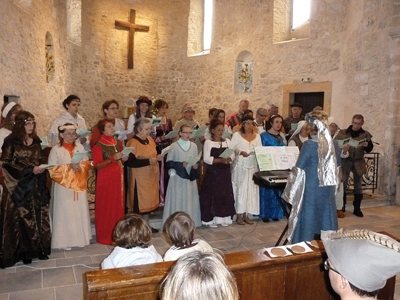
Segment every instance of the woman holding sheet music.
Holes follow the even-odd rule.
[[[59,141],[58,136],[59,136],[58,127],[66,123],[71,123],[77,125],[77,131],[87,132],[87,128],[84,119],[79,113],[81,102],[80,98],[75,95],[70,95],[63,101],[62,105],[66,109],[60,113],[54,121],[48,133],[48,143],[50,141],[52,146],[57,145]],[[89,148],[89,144],[86,137],[82,137],[78,140],[85,148]]]
[[[123,147],[122,142],[114,138],[115,130],[114,124],[108,120],[100,120],[97,125],[98,129],[102,134],[100,139],[93,148],[93,161],[94,165],[98,171],[96,183],[96,203],[95,216],[96,238],[98,243],[105,244],[112,244],[112,232],[117,222],[124,216],[125,210],[124,170],[123,166],[123,162],[127,160],[128,156],[122,156]]]
[[[161,154],[161,151],[172,143],[172,139],[165,137],[169,132],[173,130],[172,120],[168,118],[166,114],[168,109],[168,104],[164,99],[159,99],[154,102],[155,116],[157,118],[161,118],[161,122],[159,126],[156,127],[156,135],[155,142],[156,144],[157,154]],[[165,162],[165,158],[159,162],[160,176],[159,184],[160,190],[160,205],[163,206],[165,202],[165,194],[168,182],[169,175],[166,171]]]
[[[198,165],[197,161],[199,160],[197,145],[190,141],[190,137],[192,133],[192,129],[190,125],[182,125],[179,129],[179,133],[180,139],[176,142],[172,144],[166,160],[167,167],[169,170],[170,178],[167,190],[163,216],[163,225],[170,215],[178,211],[183,211],[189,214],[197,226],[201,226],[200,207],[198,191],[196,180],[198,177]]]
[[[0,205],[0,233],[2,237],[0,241],[0,268],[10,267],[20,260],[29,265],[34,257],[43,260],[47,260],[50,253],[51,239],[49,216],[49,208],[50,194],[46,186],[46,180],[45,169],[39,166],[44,162],[41,147],[41,142],[36,133],[36,123],[33,115],[26,111],[20,111],[15,118],[15,124],[10,135],[5,139],[2,150],[1,163],[4,179],[4,188]]]
[[[149,213],[155,210],[159,207],[159,169],[158,162],[163,158],[157,154],[155,141],[149,136],[152,128],[149,118],[140,118],[134,125],[134,131],[135,135],[127,144],[128,147],[134,147],[125,165],[129,167],[129,187],[127,199],[127,204],[128,212],[134,212],[142,215],[144,219],[148,222],[149,217]],[[159,231],[153,228],[152,228],[152,233]]]
[[[52,193],[52,210],[51,214],[52,228],[52,248],[71,250],[71,247],[83,247],[90,244],[91,234],[90,220],[87,196],[87,184],[88,172],[91,167],[91,165],[86,154],[80,163],[72,163],[72,159],[76,152],[86,153],[83,147],[80,143],[75,143],[77,125],[66,123],[58,128],[60,141],[58,145],[53,146],[50,152],[48,160],[48,165],[58,165],[49,169],[50,175],[53,180]]]
[[[270,219],[277,221],[283,217],[283,210],[280,204],[276,194],[274,190],[264,187],[260,187],[260,218],[265,222],[269,222]],[[283,124],[283,120],[282,116],[278,115],[272,115],[266,123],[266,131],[261,134],[262,146],[286,146],[286,139],[284,135],[281,131],[281,128]],[[277,193],[281,194],[281,191]]]
[[[211,135],[211,139],[207,139],[204,144],[203,158],[204,162],[207,166],[201,189],[200,198],[201,214],[202,224],[212,228],[216,228],[218,224],[225,226],[232,224],[232,217],[236,214],[235,210],[230,168],[230,164],[234,158],[234,153],[225,157],[219,157],[229,147],[231,143],[229,139],[223,139],[222,136],[224,132],[224,124],[217,119],[212,119],[209,126],[209,131]]]
[[[232,165],[232,183],[235,200],[235,206],[237,214],[237,223],[241,225],[249,224],[253,224],[248,215],[248,213],[255,215],[258,215],[260,206],[259,201],[259,187],[254,183],[253,178],[254,173],[258,171],[258,167],[255,155],[255,147],[261,146],[261,142],[260,135],[255,132],[254,120],[254,118],[248,115],[243,117],[240,131],[233,134],[231,147],[235,150],[236,157]]]

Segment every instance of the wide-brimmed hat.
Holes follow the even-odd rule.
[[[185,103],[183,106],[181,111],[182,113],[183,114],[190,111],[194,113],[195,113],[195,110],[192,104],[190,103]]]
[[[148,97],[144,96],[140,96],[138,100],[136,102],[136,106],[138,106],[142,103],[145,103],[149,105],[150,107],[152,104],[152,102]]]
[[[368,230],[357,230],[321,231],[321,238],[330,261],[336,270],[352,284],[358,288],[371,293],[384,287],[387,280],[400,272],[400,243],[388,236]]]

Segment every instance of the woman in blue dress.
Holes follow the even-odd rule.
[[[277,197],[277,193],[272,189],[264,187],[260,187],[260,218],[265,222],[269,222],[270,219],[277,221],[283,217],[283,210],[281,205]],[[282,116],[278,115],[272,115],[266,123],[266,131],[261,134],[262,146],[286,146],[286,139],[284,135],[281,131],[283,120]],[[279,196],[283,191],[278,191]]]
[[[289,222],[288,240],[292,243],[297,243],[303,241],[307,241],[319,238],[321,230],[337,230],[338,226],[335,201],[335,190],[338,183],[338,177],[337,160],[340,153],[336,153],[333,141],[329,133],[327,126],[327,115],[319,108],[313,108],[315,109],[306,116],[306,121],[313,125],[312,139],[305,141],[301,150],[296,166],[293,170],[283,196],[292,206]]]

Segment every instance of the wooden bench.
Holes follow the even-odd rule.
[[[225,254],[225,262],[234,274],[237,282],[241,300],[263,300],[267,299],[306,300],[314,299],[318,300],[335,299],[329,283],[328,274],[323,267],[323,262],[327,257],[324,251],[316,250],[312,253],[307,253],[272,259],[261,249]],[[83,289],[84,299],[90,300],[99,299],[120,299],[153,300],[158,299],[159,286],[174,262],[163,262],[154,264],[113,269],[90,271],[83,274]],[[394,300],[395,276],[387,281],[387,285],[380,292],[378,299]]]

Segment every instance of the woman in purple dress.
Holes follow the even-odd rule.
[[[234,154],[226,158],[219,157],[230,145],[230,140],[221,138],[224,132],[224,124],[216,119],[212,119],[209,126],[209,131],[211,134],[211,139],[207,139],[204,145],[203,158],[207,166],[200,194],[200,201],[202,224],[214,228],[219,224],[223,226],[227,226],[232,223],[232,216],[236,214],[234,204],[234,199],[231,178],[230,163],[232,162]]]

